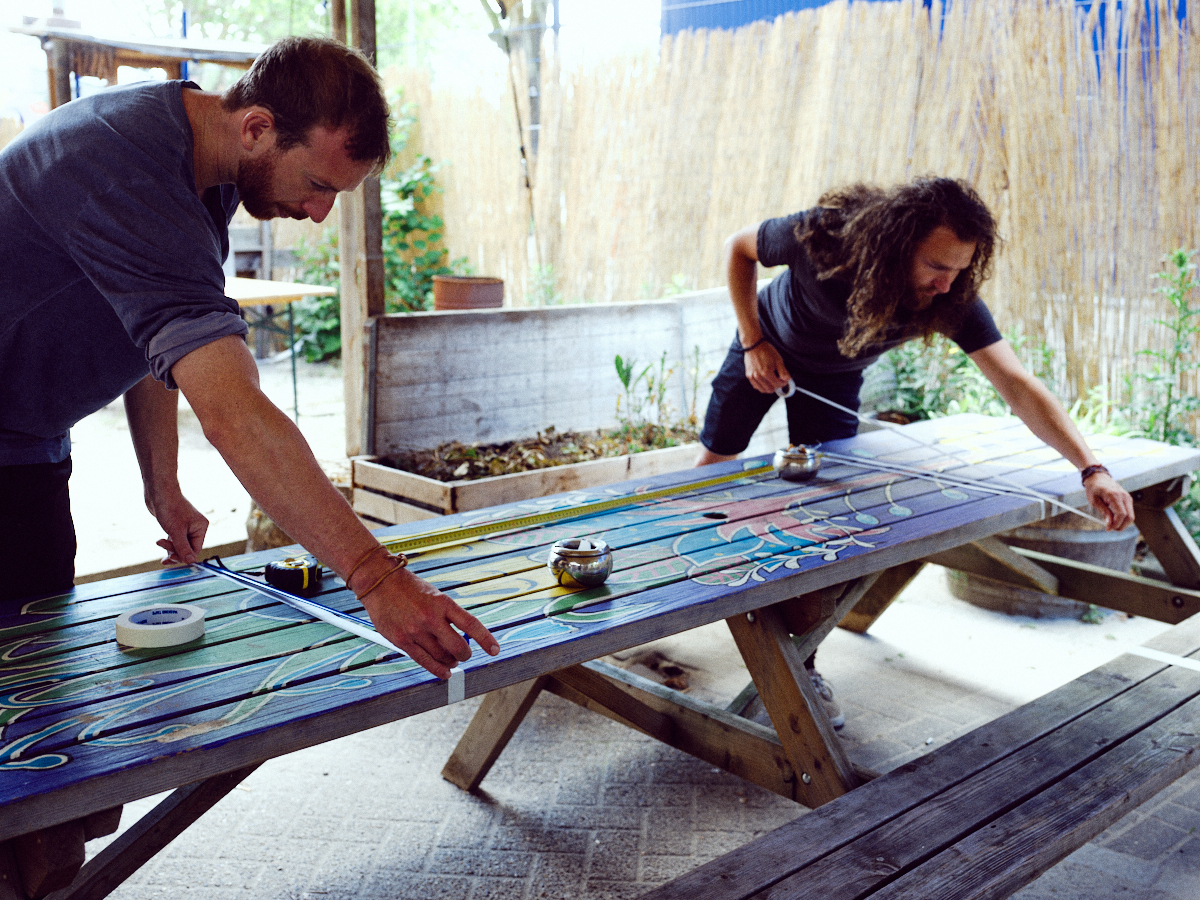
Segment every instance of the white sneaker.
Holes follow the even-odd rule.
[[[813,686],[821,702],[822,707],[831,725],[836,729],[840,729],[845,723],[845,717],[840,707],[834,699],[831,687],[815,669],[807,669]]]

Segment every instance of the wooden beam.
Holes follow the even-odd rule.
[[[1055,576],[1035,563],[1018,554],[1007,544],[995,537],[989,537],[926,557],[924,561],[953,569],[1017,585],[1052,595],[1058,594],[1058,584]]]
[[[798,802],[804,802],[802,782],[798,779],[777,735],[769,728],[603,662],[595,661],[555,673],[546,689],[561,697],[637,730],[775,793]],[[867,780],[875,774],[864,770],[861,774]]]
[[[781,612],[770,606],[747,614],[732,617],[726,620],[783,747],[801,782],[797,789],[805,805],[815,808],[857,787],[860,782],[821,707],[803,663],[803,659],[792,641]]]
[[[1133,492],[1134,505],[1141,508],[1162,510],[1172,506],[1189,491],[1191,483],[1191,476],[1184,475]]]
[[[46,51],[48,58],[48,73],[50,92],[50,103],[52,109],[63,105],[71,100],[73,95],[71,77],[69,45],[64,39],[54,39],[46,43]]]
[[[1160,509],[1135,503],[1136,524],[1154,557],[1158,560],[1172,584],[1191,589],[1200,589],[1200,550],[1173,508]]]
[[[383,315],[385,308],[382,242],[382,215],[379,178],[370,177],[353,194],[342,194],[339,199],[339,249],[341,268],[341,325],[347,457],[364,454],[365,411],[367,406],[367,381],[364,330],[371,317]],[[362,51],[374,65],[376,58],[375,0],[350,0],[350,14],[346,33],[350,45]],[[341,0],[335,0],[335,9]]]
[[[256,763],[241,769],[178,788],[142,817],[85,865],[69,886],[49,896],[49,900],[99,900],[107,896],[150,859],[259,767]]]
[[[548,677],[539,677],[488,693],[468,726],[441,772],[442,777],[464,790],[469,791],[476,789],[500,755],[545,686]]]
[[[925,565],[924,561],[918,560],[892,567],[884,571],[853,608],[838,622],[838,627],[861,634],[865,633],[877,619],[916,576]]]
[[[1162,582],[1021,548],[1013,548],[1016,552],[1046,569],[1058,578],[1059,596],[1172,624],[1176,624],[1200,612],[1200,591],[1163,584]]]

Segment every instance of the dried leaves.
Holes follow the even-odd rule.
[[[698,439],[695,430],[677,427],[663,428],[654,424],[635,429],[626,429],[610,432],[557,432],[552,426],[530,439],[492,444],[470,445],[455,441],[446,443],[433,450],[406,451],[381,460],[383,464],[440,481],[472,480],[679,445]]]

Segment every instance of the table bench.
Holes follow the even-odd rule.
[[[1142,646],[782,827],[641,896],[643,900],[775,900],[818,897],[824,900],[961,900],[1009,896],[1200,763],[1200,616],[1195,616]]]

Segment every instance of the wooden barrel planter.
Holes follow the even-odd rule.
[[[503,279],[492,277],[466,276],[433,276],[434,309],[438,311],[453,310],[498,308],[503,306],[504,284]]]
[[[1128,573],[1133,563],[1139,532],[1132,527],[1120,532],[1106,532],[1104,526],[1071,513],[1060,515],[997,535],[1005,544]],[[1007,613],[1037,618],[1061,616],[1079,617],[1088,611],[1088,604],[957,571],[947,570],[948,587],[954,596],[979,607]],[[1103,598],[1097,598],[1097,605],[1103,606]]]

